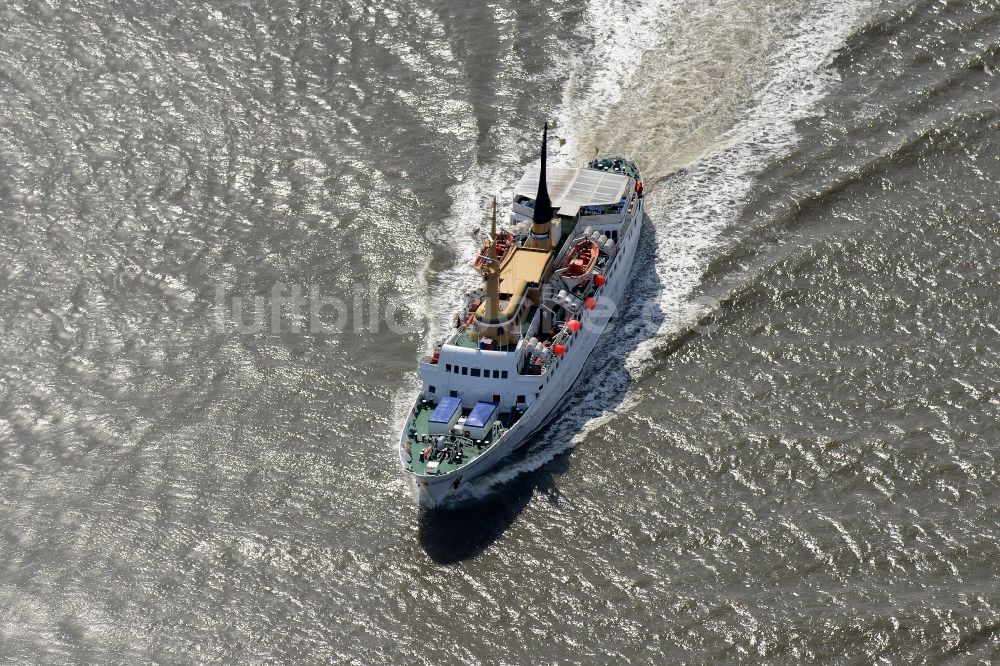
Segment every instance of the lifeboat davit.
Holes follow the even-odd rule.
[[[506,230],[502,230],[497,234],[496,243],[496,252],[497,260],[500,264],[513,245],[514,238],[511,232]],[[489,253],[490,244],[488,240],[482,247],[472,265],[479,271],[483,272],[489,261]]]

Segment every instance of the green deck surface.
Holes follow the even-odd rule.
[[[501,413],[498,418],[502,426],[501,430],[494,436],[492,430],[484,440],[484,447],[480,450],[474,445],[464,446],[464,458],[460,464],[456,464],[446,461],[442,461],[439,468],[438,477],[461,468],[487,451],[492,444],[508,429],[514,424],[519,416],[515,416],[509,413]],[[411,468],[415,474],[426,475],[426,462],[421,462],[419,458],[421,451],[430,444],[418,442],[411,436],[409,440],[412,459]],[[418,408],[418,413],[409,427],[419,435],[429,434],[429,419],[433,412],[434,406],[426,408]],[[463,416],[467,416],[471,410],[463,408]]]

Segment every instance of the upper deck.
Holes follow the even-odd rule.
[[[515,246],[507,255],[501,265],[499,290],[500,294],[499,315],[497,320],[491,321],[486,317],[486,303],[481,304],[476,311],[476,318],[480,323],[491,324],[505,324],[511,322],[520,309],[527,290],[532,287],[538,287],[544,280],[554,254],[550,251]]]
[[[588,168],[549,167],[546,180],[553,207],[558,215],[564,217],[576,217],[582,208],[618,204],[626,194],[630,183],[630,177],[619,173]],[[538,164],[528,168],[515,188],[515,201],[519,198],[533,200],[538,187],[540,169]]]

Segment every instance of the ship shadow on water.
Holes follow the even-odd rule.
[[[602,336],[584,367],[574,390],[566,397],[564,412],[524,445],[507,457],[495,470],[469,483],[458,501],[438,507],[421,507],[418,522],[419,541],[426,553],[438,564],[452,564],[481,555],[512,526],[537,493],[556,506],[561,498],[557,478],[568,472],[574,447],[571,442],[591,419],[616,410],[624,400],[632,381],[623,362],[642,342],[656,334],[664,318],[660,304],[663,287],[656,269],[657,232],[645,213],[629,285],[626,289],[612,328]]]
[[[528,470],[507,481],[490,487],[482,494],[465,497],[459,502],[439,507],[422,508],[418,526],[420,544],[431,559],[440,564],[452,564],[478,556],[503,535],[527,506],[536,493],[543,494],[551,503],[558,503],[559,493],[555,478],[568,470],[571,449],[567,449],[537,468]],[[516,451],[509,459],[520,457]]]

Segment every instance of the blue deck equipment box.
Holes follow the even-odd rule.
[[[477,402],[465,422],[464,429],[469,432],[469,436],[474,439],[484,439],[497,418],[499,410],[499,405],[492,402],[482,402]]]
[[[461,414],[461,399],[456,397],[444,397],[435,408],[428,421],[428,430],[429,434],[436,435],[448,434],[456,423]]]

